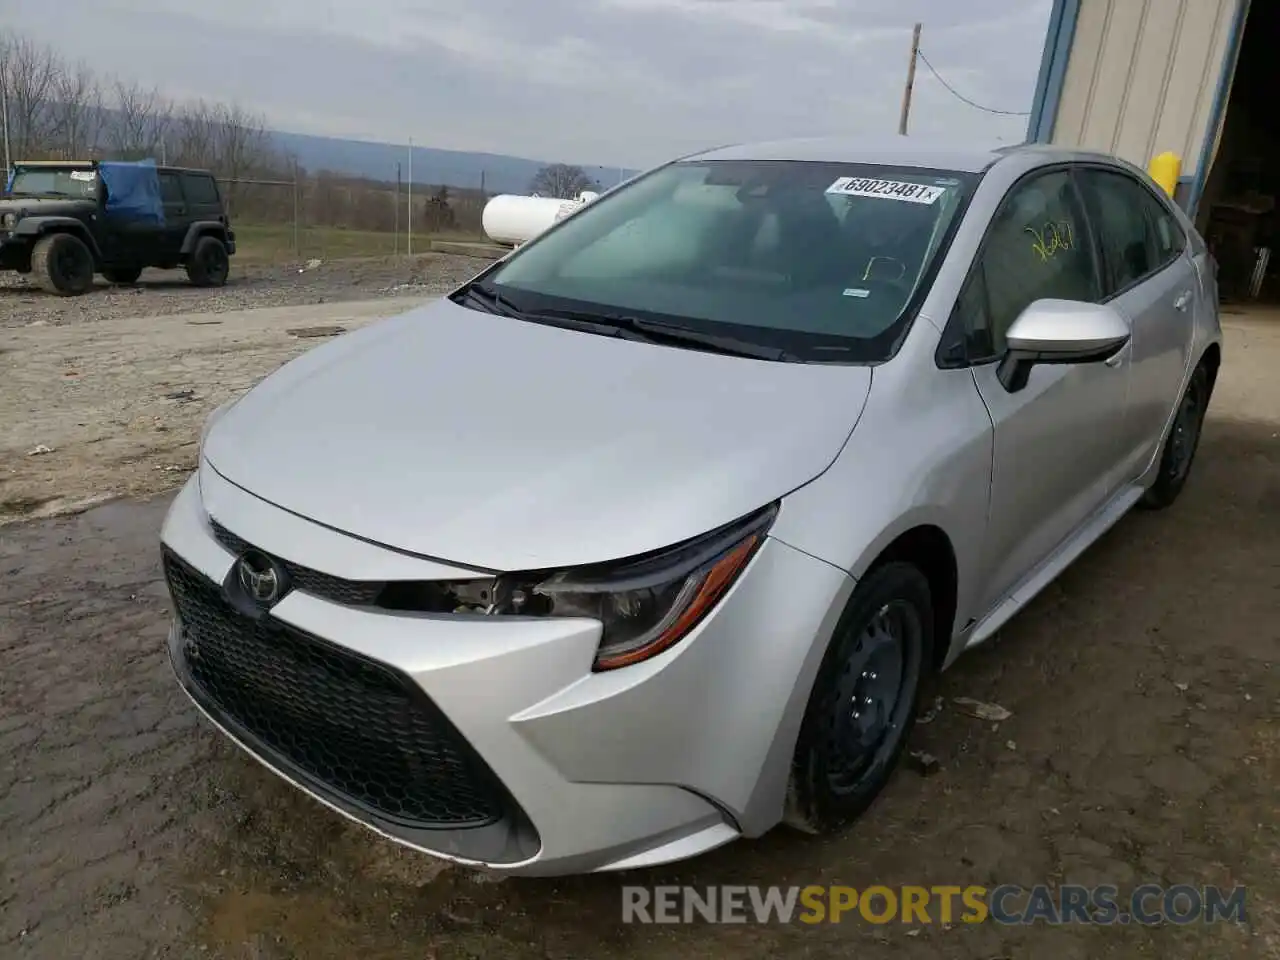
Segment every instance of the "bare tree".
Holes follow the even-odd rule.
[[[7,33],[0,36],[0,72],[7,96],[10,143],[16,159],[37,153],[47,143],[50,133],[53,95],[61,64],[53,49]]]
[[[83,62],[59,69],[54,84],[51,108],[52,130],[52,143],[48,146],[58,149],[66,159],[75,159],[97,146],[104,114],[101,87],[95,74]]]
[[[134,82],[127,82],[118,78],[113,81],[112,104],[113,115],[108,138],[112,153],[121,159],[141,159],[151,154],[156,143],[153,137],[156,115],[161,108],[159,94],[156,90],[147,91]]]
[[[544,196],[568,199],[575,198],[581,191],[592,189],[595,185],[580,167],[561,163],[544,166],[534,177],[530,186],[532,192]]]

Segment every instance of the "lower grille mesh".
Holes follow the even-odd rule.
[[[181,665],[201,699],[249,735],[250,745],[271,757],[284,758],[326,788],[397,823],[418,828],[480,827],[502,819],[504,794],[491,773],[452,724],[410,680],[395,671],[264,615],[255,619],[236,610],[216,585],[166,549],[163,554],[164,570],[182,628]]]

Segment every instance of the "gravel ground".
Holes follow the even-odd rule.
[[[0,272],[0,329],[36,325],[82,325],[106,320],[156,317],[190,313],[220,313],[263,307],[315,304],[370,299],[387,296],[441,294],[479,272],[488,261],[471,257],[430,254],[421,256],[322,261],[319,266],[305,270],[305,264],[256,265],[233,262],[231,277],[225,287],[212,290],[191,287],[182,271],[146,270],[137,286],[112,286],[99,277],[92,293],[72,299],[43,293],[26,278],[11,272]]]
[[[331,262],[299,274],[296,267],[243,270],[228,287],[213,292],[162,279],[131,288],[102,286],[78,298],[58,298],[19,286],[0,287],[0,523],[63,512],[118,495],[155,493],[177,484],[193,466],[200,424],[214,407],[251,386],[273,369],[316,343],[316,336],[348,329],[399,312],[452,288],[483,268],[483,259],[432,254],[423,257]]]
[[[645,958],[667,960],[724,957],[823,960],[855,956],[937,960],[1100,960],[1139,957],[1179,960],[1280,957],[1280,625],[1280,379],[1280,317],[1229,318],[1227,357],[1191,482],[1174,509],[1128,516],[990,644],[965,658],[941,680],[939,695],[999,702],[1013,714],[996,727],[948,709],[918,731],[916,746],[940,758],[940,770],[930,778],[903,771],[864,818],[840,836],[818,841],[783,831],[663,870],[556,881],[495,880],[406,853],[331,814],[238,753],[205,725],[176,689],[162,652],[168,612],[157,565],[156,534],[168,497],[113,503],[76,516],[13,525],[0,529],[0,956],[36,960],[203,957],[224,960]],[[828,926],[623,926],[619,884],[1034,884],[1065,881],[1132,886],[1140,882],[1248,884],[1249,923],[1209,927],[873,926],[858,921]]]

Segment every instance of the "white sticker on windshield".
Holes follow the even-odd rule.
[[[843,296],[849,297],[864,298],[869,297],[870,293],[869,289],[859,288],[848,288],[843,291]]]
[[[95,173],[92,171],[71,171],[69,175],[72,180],[91,182],[95,179]]]
[[[838,179],[827,189],[826,193],[844,196],[865,197],[877,197],[915,203],[932,204],[947,192],[943,187],[908,182],[854,177],[843,177]]]

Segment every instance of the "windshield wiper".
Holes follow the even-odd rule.
[[[490,312],[518,319],[576,330],[614,336],[638,341],[700,348],[706,351],[735,356],[778,361],[798,362],[799,358],[779,348],[737,338],[701,332],[677,325],[626,315],[563,310],[521,310],[500,292],[480,283],[471,283],[462,290],[461,297],[472,299]]]
[[[701,348],[707,351],[728,355],[778,361],[796,362],[798,358],[782,349],[743,339],[699,331],[677,325],[645,318],[615,314],[560,313],[554,311],[551,315],[562,315],[577,321],[609,328],[639,336],[648,342]]]
[[[600,334],[648,342],[649,337],[632,333],[613,323],[602,323],[590,315],[565,312],[531,311],[521,310],[504,295],[496,290],[478,283],[472,283],[463,288],[458,299],[462,301],[469,299],[491,313],[564,329]]]
[[[525,319],[526,315],[502,294],[495,290],[476,283],[470,283],[462,291],[463,298],[469,298],[480,303],[488,312],[519,319]]]

